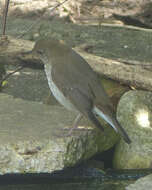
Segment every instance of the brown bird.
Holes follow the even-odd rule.
[[[41,39],[36,42],[31,54],[38,56],[43,62],[45,66],[45,71],[47,76],[48,82],[50,89],[55,97],[63,106],[69,110],[78,112],[75,122],[75,126],[77,125],[81,117],[84,116],[88,118],[95,126],[102,130],[104,130],[100,123],[97,117],[98,116],[103,119],[113,127],[115,131],[119,133],[129,145],[131,141],[124,129],[121,127],[116,118],[116,115],[113,110],[111,101],[102,86],[97,74],[95,73],[89,65],[82,57],[69,47],[62,42],[54,39]]]

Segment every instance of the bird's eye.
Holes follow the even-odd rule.
[[[37,50],[37,53],[41,55],[45,52],[42,50]]]

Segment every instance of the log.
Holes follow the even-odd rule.
[[[119,61],[96,56],[92,54],[87,53],[80,48],[73,48],[85,59],[86,59],[93,69],[100,74],[105,75],[109,78],[120,82],[123,84],[134,86],[136,88],[143,89],[151,91],[152,89],[152,72],[149,68],[147,71],[147,67],[150,67],[152,70],[152,65],[143,66],[142,63],[138,62],[138,64],[132,63],[126,64],[126,61]],[[15,65],[19,64],[22,65],[23,63],[30,67],[30,63],[41,65],[42,65],[42,63],[39,59],[35,59],[31,57],[23,55],[23,53],[32,50],[33,46],[34,46],[34,42],[26,40],[20,39],[16,39],[12,37],[9,36],[7,40],[1,40],[0,43],[0,64],[11,64]]]

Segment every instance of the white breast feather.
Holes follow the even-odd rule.
[[[61,104],[66,108],[69,110],[75,111],[75,108],[73,104],[68,100],[67,100],[63,94],[54,83],[52,79],[51,72],[51,65],[49,64],[45,64],[45,71],[48,81],[49,87],[52,93],[59,102]]]

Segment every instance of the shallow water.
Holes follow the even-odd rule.
[[[124,190],[125,186],[130,183],[129,182],[129,181],[124,182],[126,183],[118,182],[100,182],[94,181],[96,182],[91,182],[91,184],[88,180],[88,183],[71,183],[59,184],[61,183],[55,184],[41,184],[23,185],[10,185],[0,186],[0,189],[5,190],[39,190]],[[131,181],[130,182],[131,184]]]

